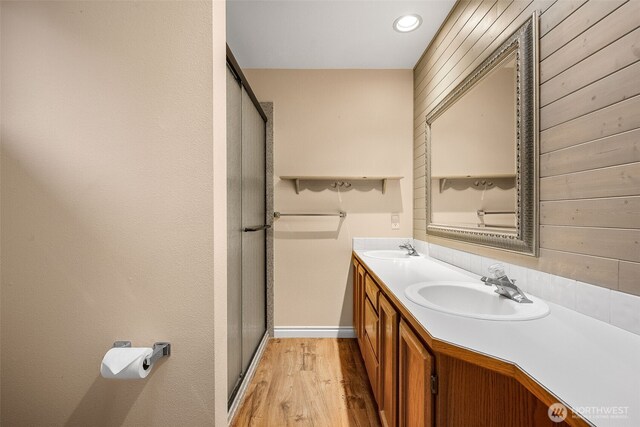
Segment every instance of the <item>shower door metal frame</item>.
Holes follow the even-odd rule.
[[[266,127],[268,120],[267,116],[262,108],[241,69],[231,51],[228,45],[226,47],[226,58],[227,66],[242,89],[244,88],[264,123],[265,129],[265,149],[266,151]],[[264,243],[264,290],[265,312],[264,320],[265,328],[265,335],[268,334],[267,286],[267,230],[271,225],[267,222],[271,219],[267,211],[267,205],[266,182],[268,177],[267,170],[267,155],[265,150],[264,160],[264,168],[265,188],[263,201],[265,214],[264,223],[264,230],[265,234]],[[240,375],[233,390],[228,397],[228,409],[232,406],[237,395],[242,386],[248,371],[241,370]],[[260,343],[253,351],[249,364],[250,367],[260,348]],[[245,228],[243,223],[242,232],[252,232],[256,230]],[[241,339],[241,353],[238,357],[242,357],[243,350],[242,349],[243,344]]]

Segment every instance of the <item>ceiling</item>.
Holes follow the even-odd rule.
[[[453,6],[456,0],[426,0],[418,1],[384,0],[231,0],[227,2],[227,41],[241,67],[250,68],[336,69],[340,68],[369,69],[412,69]],[[419,14],[424,21],[417,30],[409,33],[397,33],[392,26],[395,19],[404,14]]]

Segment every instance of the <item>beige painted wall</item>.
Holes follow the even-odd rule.
[[[349,272],[352,237],[391,236],[410,236],[412,227],[411,195],[412,181],[411,138],[412,70],[264,70],[248,69],[245,73],[259,100],[274,102],[274,185],[275,209],[284,212],[333,212],[342,209],[349,214],[342,224],[337,218],[281,218],[275,222],[274,242],[275,286],[275,327],[308,326],[331,327],[352,325],[352,291]],[[390,183],[387,193],[382,196],[380,184],[356,185],[351,190],[339,192],[315,186],[303,189],[297,196],[291,182],[280,181],[279,175],[376,175],[405,176],[401,181]],[[391,212],[400,213],[401,230],[391,230]]]
[[[432,219],[434,223],[474,227],[483,220],[485,224],[515,227],[515,215],[489,215],[481,219],[475,213],[480,209],[488,211],[516,211],[515,172],[516,161],[515,148],[515,137],[516,105],[514,60],[512,59],[487,75],[433,121],[430,127],[432,141],[431,145],[432,207]],[[482,179],[448,180],[444,191],[439,190],[441,177],[466,177],[484,177],[490,185],[481,185]],[[495,178],[501,175],[512,175],[512,178]],[[472,184],[479,181],[479,185]]]
[[[226,60],[226,1],[212,1],[213,22],[212,35],[213,47],[213,176],[213,279],[214,287],[213,291],[214,301],[213,311],[214,319],[213,326],[214,347],[213,351],[214,373],[214,408],[214,426],[227,426],[227,401],[228,397],[227,382],[227,163],[227,148],[226,75],[227,71]]]
[[[414,153],[415,181],[414,194],[415,238],[421,239],[632,294],[640,295],[640,140],[640,63],[636,52],[640,37],[640,2],[606,1],[591,0],[574,2],[545,0],[504,2],[460,0],[414,69]],[[540,15],[540,220],[540,258],[535,258],[510,254],[499,250],[470,245],[426,235],[425,166],[424,117],[460,82],[535,11]]]
[[[515,127],[516,117],[515,71],[513,66],[507,67],[502,64],[500,68],[493,71],[474,86],[432,122],[431,127],[432,142],[431,146],[432,164],[431,174],[435,177],[482,176],[494,177],[498,175],[515,174],[516,157],[515,153],[516,131]]]
[[[218,405],[223,413],[214,413],[214,395],[222,393],[213,384],[226,384],[226,378],[214,378],[214,342],[225,342],[224,332],[214,336],[213,112],[224,114],[224,90],[214,93],[213,66],[223,71],[224,27],[212,30],[212,3],[204,2],[3,2],[1,27],[2,81],[1,245],[2,249],[1,329],[2,425],[93,425],[210,425],[225,418],[224,398]],[[99,377],[100,358],[116,339],[131,339],[135,345],[150,345],[156,340],[172,341],[174,353],[143,381],[115,382]],[[224,147],[224,129],[215,133]]]

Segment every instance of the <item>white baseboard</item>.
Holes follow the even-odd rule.
[[[356,338],[355,332],[353,327],[307,327],[286,326],[282,327],[274,327],[274,337],[277,338]]]

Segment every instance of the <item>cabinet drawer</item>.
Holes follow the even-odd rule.
[[[378,300],[379,290],[378,286],[372,278],[367,274],[365,280],[365,291],[367,296],[370,300],[373,306],[375,313],[378,309]]]
[[[378,316],[375,311],[371,302],[367,299],[365,303],[364,312],[364,325],[365,335],[367,336],[372,348],[374,354],[377,360],[378,356]]]

